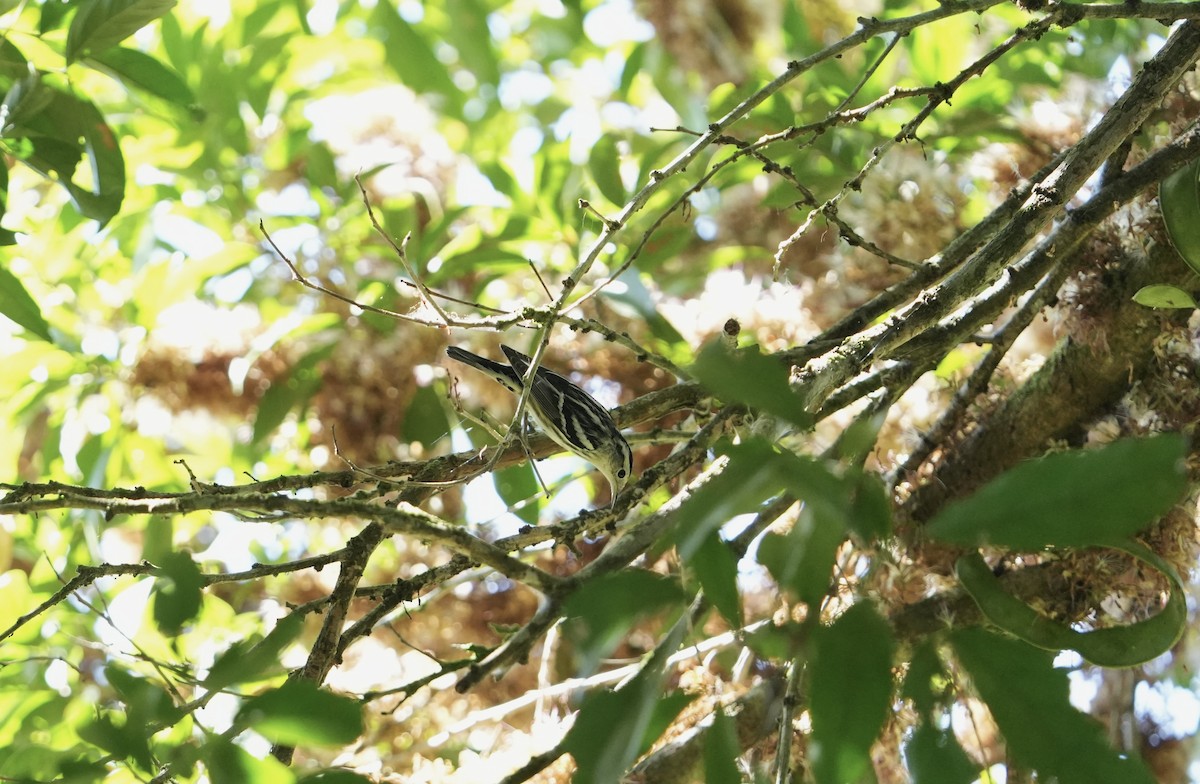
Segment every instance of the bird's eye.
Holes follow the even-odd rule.
[[[626,478],[625,477],[627,473],[624,469],[622,469],[617,472],[617,477],[620,479]]]

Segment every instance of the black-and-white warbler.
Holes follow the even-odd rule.
[[[617,428],[607,409],[586,392],[559,374],[539,366],[528,398],[527,407],[535,423],[556,443],[594,465],[608,479],[614,500],[632,475],[632,450]],[[507,346],[501,345],[509,365],[501,364],[456,347],[448,347],[447,356],[478,369],[518,396],[523,388],[523,379],[531,363],[531,358]]]

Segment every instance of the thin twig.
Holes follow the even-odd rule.
[[[553,296],[541,274],[531,259],[527,258],[526,260],[531,270],[534,274],[546,295],[548,301],[553,301]]]
[[[369,219],[376,231],[393,249],[408,274],[420,293],[421,297],[428,306],[436,312],[441,319],[443,325],[448,326],[452,323],[450,318],[436,301],[424,284],[420,277],[409,262],[406,249],[411,234],[406,234],[399,245],[389,235],[379,223],[376,217],[360,175],[356,174],[354,179],[359,188]]]
[[[777,277],[786,254],[807,232],[818,214],[836,214],[837,205],[851,192],[860,190],[865,179],[897,144],[917,138],[916,132],[938,107],[950,100],[956,91],[970,79],[980,75],[1003,55],[1024,41],[1037,39],[1056,23],[1058,16],[1052,12],[1046,16],[1020,29],[1003,42],[962,70],[957,76],[945,83],[939,84],[930,94],[925,106],[894,135],[885,139],[872,149],[870,156],[857,173],[833,196],[819,207],[813,209],[797,229],[777,247],[775,255],[775,273]]]
[[[443,324],[431,320],[359,302],[354,299],[323,285],[310,280],[300,272],[297,266],[278,246],[265,228],[265,224],[261,219],[259,225],[260,231],[277,255],[289,268],[295,281],[306,287],[331,297],[362,310],[375,313],[403,321],[429,326],[439,327]]]

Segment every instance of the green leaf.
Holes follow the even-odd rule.
[[[378,29],[378,35],[383,44],[388,64],[406,86],[419,93],[436,93],[446,98],[453,115],[461,114],[462,94],[451,79],[446,66],[438,59],[431,46],[417,30],[400,16],[394,3],[377,3],[371,17],[371,24]]]
[[[582,784],[617,784],[621,772],[636,758],[643,732],[649,721],[656,701],[640,675],[624,687],[615,691],[595,691],[585,701],[576,717],[575,722],[563,743],[563,748],[574,757],[577,767],[576,775],[573,780]]]
[[[142,558],[153,563],[159,563],[174,550],[173,546],[176,520],[175,516],[146,517],[146,523],[141,530]]]
[[[782,588],[790,591],[809,606],[817,606],[829,589],[836,552],[845,538],[845,529],[841,520],[806,504],[792,530],[785,535],[768,533],[759,544],[757,558]]]
[[[521,520],[530,525],[537,525],[541,505],[540,498],[540,488],[531,464],[524,463],[492,471],[492,480],[498,495]]]
[[[307,784],[374,784],[373,779],[345,770],[331,770],[321,771],[311,775],[305,775],[299,780]]]
[[[64,758],[55,753],[59,761],[59,773],[61,777],[55,781],[61,781],[65,784],[87,784],[104,781],[110,771],[110,766],[103,760],[74,759]]]
[[[590,151],[588,165],[589,171],[601,194],[610,202],[616,205],[624,204],[626,197],[626,191],[620,175],[620,158],[616,142],[610,134],[600,138]]]
[[[646,727],[637,755],[640,756],[648,752],[655,742],[670,726],[684,709],[696,699],[697,695],[675,690],[661,697],[656,700],[649,720]]]
[[[973,763],[958,743],[952,730],[935,728],[928,721],[922,721],[916,729],[904,748],[908,769],[912,777],[912,784],[969,784],[979,778],[979,766]]]
[[[930,537],[955,544],[1005,546],[1021,550],[1035,550],[1047,547],[1076,547],[1118,543],[1146,527],[1180,500],[1188,485],[1182,469],[1186,446],[1185,439],[1176,433],[1145,438],[1120,440],[1099,448],[1057,453],[1016,466],[966,499],[950,504],[925,528]]]
[[[36,302],[16,276],[4,265],[0,265],[0,314],[4,315],[33,335],[49,343],[54,343],[49,326],[44,318]]]
[[[107,715],[101,715],[79,728],[78,734],[81,739],[108,752],[118,759],[134,759],[145,771],[150,769],[152,760],[145,726],[127,719],[119,724]]]
[[[457,51],[462,62],[483,84],[496,85],[500,80],[500,68],[488,23],[489,8],[480,0],[448,0],[447,15],[452,21],[446,35]]]
[[[811,765],[817,781],[832,784],[858,781],[871,767],[870,748],[883,726],[890,711],[892,695],[892,660],[894,645],[890,628],[869,602],[860,602],[845,612],[830,626],[819,630],[814,636],[810,683],[812,720]]]
[[[284,4],[279,0],[271,0],[267,2],[258,2],[254,4],[253,9],[242,18],[241,37],[243,41],[254,41],[260,38],[269,24],[277,17]]]
[[[451,428],[450,422],[447,416],[443,397],[431,386],[420,386],[406,412],[402,426],[402,438],[407,442],[417,442],[431,450],[436,443],[444,439]]]
[[[783,6],[782,22],[781,29],[785,43],[786,51],[817,51],[821,45],[815,40],[809,27],[809,23],[801,9],[794,4],[788,3]]]
[[[647,746],[646,739],[647,731],[656,716],[661,718],[660,702],[669,701],[668,710],[675,710],[679,697],[672,695],[661,697],[660,692],[666,655],[653,658],[627,683],[615,691],[594,691],[584,701],[572,727],[562,743],[562,748],[575,759],[577,770],[572,779],[573,784],[617,784],[626,769]],[[683,639],[688,624],[677,623],[659,645],[659,650],[674,651]]]
[[[659,311],[656,300],[644,283],[640,274],[633,270],[627,270],[616,278],[624,287],[607,287],[601,290],[600,297],[609,302],[614,303],[617,308],[629,312],[631,316],[642,319],[654,337],[669,347],[684,345],[684,338],[670,321]]]
[[[69,28],[65,54],[67,61],[71,62],[91,53],[101,52],[116,45],[151,22],[167,14],[176,4],[175,0],[85,0],[80,6]]]
[[[938,704],[944,701],[944,697],[951,682],[942,665],[935,646],[927,637],[915,647],[912,655],[901,692],[902,697],[912,700],[917,711],[924,718],[930,718]]]
[[[269,754],[260,759],[220,736],[205,745],[200,758],[208,770],[210,780],[216,784],[292,784],[295,780],[295,776],[290,769]]]
[[[183,716],[183,711],[175,705],[171,695],[160,685],[133,674],[114,665],[109,665],[105,670],[105,676],[120,695],[127,708],[129,722],[139,726],[156,725],[171,726]]]
[[[28,78],[17,81],[3,99],[8,123],[1,131],[10,139],[25,138],[31,149],[20,157],[21,161],[48,178],[60,180],[81,214],[104,225],[118,212],[123,199],[125,183],[124,161],[114,132],[92,103],[47,83],[39,74],[30,74]],[[88,155],[93,182],[86,187],[77,183],[73,179],[82,155]]]
[[[9,194],[9,171],[7,165],[0,165],[0,218],[2,218],[7,211],[7,207]],[[15,233],[4,229],[0,229],[6,235],[11,235],[13,241],[8,241],[8,236],[0,237],[0,245],[10,245],[15,243]]]
[[[40,9],[41,13],[39,18],[38,27],[39,35],[44,36],[47,32],[57,29],[63,18],[72,10],[72,6],[67,2],[46,2],[41,4]],[[7,1],[3,6],[6,10],[17,4]]]
[[[88,437],[77,453],[76,460],[83,478],[84,484],[90,487],[104,487],[108,463],[112,455],[113,448],[106,438],[107,434]]]
[[[289,371],[286,376],[274,379],[259,401],[252,433],[252,443],[259,443],[273,432],[284,420],[289,412],[298,405],[307,402],[320,387],[322,380],[316,367],[336,350],[336,343],[329,343],[318,347],[304,355]]]
[[[1090,663],[1107,667],[1127,667],[1144,663],[1171,649],[1184,632],[1187,622],[1186,592],[1173,569],[1158,556],[1140,544],[1129,542],[1113,546],[1151,564],[1169,578],[1171,587],[1166,606],[1151,618],[1127,625],[1082,632],[1047,618],[1005,591],[1002,584],[978,553],[967,554],[956,563],[956,575],[988,619],[998,627],[1038,647],[1051,651],[1074,650]]]
[[[1148,307],[1170,309],[1196,309],[1197,303],[1189,292],[1175,286],[1163,284],[1157,284],[1144,287],[1138,290],[1133,297],[1133,301]]]
[[[977,692],[987,704],[1015,759],[1048,779],[1054,777],[1063,784],[1153,784],[1154,780],[1139,758],[1121,756],[1104,741],[1100,724],[1071,707],[1066,671],[1053,668],[1051,656],[1017,640],[1001,637],[978,628],[967,628],[952,632],[950,639],[960,664],[966,669]]]
[[[729,460],[722,471],[711,478],[682,502],[674,513],[678,521],[671,524],[671,539],[684,561],[688,563],[708,536],[736,516],[756,511],[764,501],[780,491],[780,482],[774,468],[784,456],[770,444],[760,439],[750,439],[740,444],[722,446],[721,451]]]
[[[802,655],[808,636],[809,628],[803,624],[793,621],[789,621],[779,626],[761,626],[745,637],[747,646],[764,659],[776,660],[797,658]]]
[[[645,615],[667,607],[681,605],[688,597],[675,579],[641,569],[628,569],[620,572],[603,575],[588,581],[569,597],[565,605],[565,616],[569,622],[568,630],[578,641],[579,670],[591,673],[602,658],[610,653],[634,622]]]
[[[738,628],[743,624],[737,580],[737,561],[729,548],[722,539],[718,531],[711,531],[688,564],[694,570],[707,598],[733,628]]]
[[[332,747],[342,746],[355,740],[363,731],[362,709],[357,701],[331,693],[306,680],[289,680],[277,689],[269,690],[246,701],[238,712],[237,723],[250,727],[275,743],[290,745],[314,745]]]
[[[190,109],[196,102],[195,96],[179,73],[155,58],[138,50],[121,47],[115,47],[93,54],[89,59],[111,72],[128,87],[139,89],[182,107]]]
[[[19,130],[29,119],[45,111],[55,99],[56,90],[43,82],[43,74],[30,66],[24,68],[8,88],[5,94],[2,104],[4,124],[0,129],[4,136],[13,138],[23,135]]]
[[[847,482],[851,487],[850,504],[847,520],[848,529],[864,542],[880,541],[890,537],[892,529],[891,503],[881,478],[875,473],[857,468],[848,471]]]
[[[205,689],[209,691],[221,690],[231,685],[252,682],[267,674],[282,671],[280,657],[284,649],[298,637],[303,628],[303,617],[299,614],[291,614],[278,621],[274,629],[262,639],[254,643],[247,640],[238,640],[217,658],[203,682]]]
[[[648,46],[641,41],[632,45],[623,62],[618,90],[618,94],[623,96],[628,95],[634,80],[640,74],[645,74],[644,67]]]
[[[712,723],[707,732],[703,746],[704,772],[706,782],[735,782],[743,780],[737,765],[737,758],[741,755],[735,725],[724,713],[718,704],[712,718]]]
[[[814,418],[805,410],[803,398],[789,387],[789,369],[784,363],[758,353],[756,348],[732,351],[719,342],[713,341],[704,347],[691,369],[697,380],[723,400],[739,402],[779,417],[803,430],[810,428]]]
[[[178,634],[184,624],[197,616],[201,607],[203,581],[200,569],[187,552],[175,552],[168,555],[160,565],[161,573],[155,579],[153,612],[155,621],[161,631],[168,636]]]
[[[275,378],[260,399],[257,408],[252,433],[251,442],[257,444],[272,433],[284,420],[289,412],[301,398],[299,385],[293,381],[293,377],[290,373],[287,378]],[[319,385],[313,385],[313,390]]]
[[[806,503],[800,519],[787,535],[769,534],[758,550],[758,561],[767,567],[782,587],[791,589],[804,601],[818,601],[827,591],[834,554],[845,537],[848,521],[855,515],[866,529],[878,528],[878,496],[859,487],[861,479],[852,472],[850,478],[840,477],[824,462],[780,451],[762,439],[751,438],[738,445],[722,444],[717,451],[729,458],[726,467],[683,502],[674,514],[680,521],[672,524],[669,538],[689,566],[707,536],[737,515],[756,511],[765,499],[787,490]],[[708,573],[703,578],[722,580],[716,573]],[[723,612],[732,610],[728,603]]]
[[[1196,272],[1200,272],[1200,160],[1196,160],[1164,179],[1160,184],[1159,199],[1164,221],[1170,240],[1185,262]]]
[[[843,430],[834,446],[835,457],[839,460],[854,466],[862,466],[875,447],[881,429],[887,418],[884,414],[877,414],[872,416],[856,419],[847,427]]]

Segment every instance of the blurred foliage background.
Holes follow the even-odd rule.
[[[333,474],[362,466],[381,506],[406,478],[389,460],[411,465],[495,443],[479,414],[506,426],[516,401],[492,382],[441,359],[450,342],[496,358],[499,339],[526,352],[551,322],[544,362],[613,407],[668,391],[731,320],[764,355],[801,350],[823,332],[836,342],[893,314],[902,301],[837,330],[888,287],[904,286],[1098,124],[1172,32],[1164,22],[1198,15],[1185,4],[1039,4],[708,0],[444,0],[436,2],[48,0],[0,4],[0,148],[4,153],[0,265],[0,483],[0,631],[0,781],[343,781],[616,781],[655,742],[677,741],[701,757],[644,762],[639,781],[1085,781],[1188,781],[1200,708],[1193,692],[1194,625],[1180,615],[1170,630],[1135,632],[1161,649],[1119,671],[978,637],[952,572],[958,545],[1012,545],[987,553],[996,572],[1042,570],[1021,595],[1047,616],[1079,630],[1133,624],[1179,598],[1196,557],[1190,476],[1161,483],[1186,452],[1180,441],[1126,464],[1050,470],[1064,527],[1093,525],[1069,512],[1083,492],[1137,511],[1072,539],[944,535],[945,552],[908,531],[937,512],[904,513],[941,461],[1024,389],[1049,357],[1071,337],[1102,351],[1129,322],[1106,322],[1128,269],[1152,268],[1148,282],[1195,288],[1161,228],[1152,188],[1132,194],[1053,281],[1044,307],[988,354],[988,339],[943,342],[888,396],[805,419],[756,396],[789,376],[720,356],[691,373],[722,398],[767,409],[724,441],[620,509],[634,520],[659,516],[701,533],[664,535],[637,563],[580,587],[563,616],[589,619],[583,632],[553,625],[509,668],[460,695],[456,678],[528,623],[546,600],[526,584],[481,566],[420,582],[460,550],[424,535],[395,535],[377,541],[346,601],[348,637],[319,692],[284,674],[306,665],[364,519],[340,511],[268,514],[260,504],[120,511],[112,504],[175,493],[214,499],[217,487],[296,477],[251,491],[317,501],[367,498]],[[1196,333],[1187,312],[1142,310],[1145,362],[1094,407],[948,491],[964,497],[1022,457],[1154,432],[1191,430],[1199,410]],[[603,478],[571,456],[541,462],[548,498],[517,451],[504,469],[406,500],[485,541],[570,522],[610,501]],[[696,399],[628,415],[639,475],[669,457],[722,406]],[[1186,134],[1200,106],[1193,72],[1123,140],[1116,173]],[[613,545],[604,527],[524,551],[525,561],[566,580]],[[1139,556],[1082,550],[1141,531],[1170,509]],[[400,321],[299,284],[282,258],[347,300],[416,317]],[[731,111],[737,118],[677,172],[661,173]],[[753,519],[775,528],[765,557],[737,535]],[[677,494],[705,472],[725,478],[689,507]],[[440,328],[419,287],[431,288],[460,321]],[[1078,208],[1103,185],[1103,156],[1069,204]],[[679,740],[690,726],[712,727],[702,753]],[[989,687],[986,676],[1007,671],[1032,693]],[[983,386],[961,400],[960,386],[992,358]],[[647,654],[700,645],[668,668]],[[822,51],[797,79],[755,93]],[[576,306],[547,318],[565,283]],[[1017,480],[999,493],[1015,502],[1035,490]],[[1062,729],[1057,748],[1038,750],[1036,734]],[[1106,773],[1070,767],[1089,757],[1111,765]],[[1101,718],[1101,737],[1069,704]],[[780,354],[800,369],[816,353]],[[47,483],[104,491],[92,499]],[[108,568],[70,585],[80,566]],[[1152,265],[1165,252],[1181,273]]]

